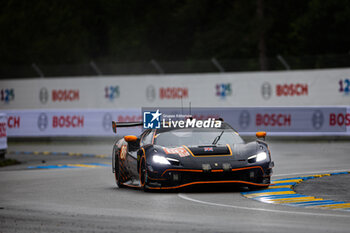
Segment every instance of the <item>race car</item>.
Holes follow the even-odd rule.
[[[270,179],[274,165],[268,145],[265,141],[266,132],[256,132],[256,141],[246,143],[229,124],[222,122],[221,127],[217,128],[172,128],[146,129],[138,136],[131,135],[125,136],[114,143],[112,158],[112,168],[117,185],[121,188],[126,186],[142,188],[144,190],[172,190],[202,184],[231,184],[247,186],[252,189],[258,189],[267,188],[270,184]],[[140,126],[143,122],[123,123],[112,122],[115,134],[118,127],[129,127]]]

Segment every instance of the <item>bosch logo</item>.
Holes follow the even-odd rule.
[[[257,115],[256,113],[256,126],[270,126],[274,127],[274,126],[278,127],[287,126],[291,126],[291,118],[292,120],[291,114],[283,114],[279,113],[273,114],[262,114],[258,113]]]
[[[146,97],[148,101],[153,102],[156,96],[156,91],[154,87],[155,86],[148,86],[146,90]]]
[[[60,116],[53,116],[52,121],[52,127],[55,128],[83,128],[84,126],[84,116],[70,115],[62,115]]]
[[[262,84],[261,91],[262,97],[266,100],[267,100],[271,97],[272,93],[272,89],[271,85],[267,82],[266,82]]]
[[[39,95],[39,99],[42,104],[48,103],[47,102],[49,98],[49,95],[48,90],[44,87],[40,89]]]
[[[329,117],[329,125],[332,126],[350,126],[350,113],[342,113],[334,114],[336,113],[331,113]]]
[[[248,111],[242,111],[239,117],[239,124],[242,129],[243,129],[247,128],[250,124],[250,115]]]
[[[66,90],[52,90],[52,101],[55,102],[66,102],[79,101],[79,90],[68,90],[64,89]]]
[[[308,94],[308,85],[306,84],[302,84],[298,83],[296,84],[287,84],[279,85],[281,84],[276,85],[276,94],[278,97],[283,96],[307,96]]]
[[[125,116],[119,115],[117,121],[120,122],[138,122],[142,121],[142,116],[140,115],[123,115]]]
[[[20,128],[20,118],[21,120],[20,116],[9,116],[7,122],[8,129],[9,128]]]
[[[37,125],[40,131],[44,131],[47,128],[48,124],[48,117],[45,113],[41,113],[38,118]]]
[[[110,126],[112,126],[111,121],[112,123],[112,115],[110,113],[106,113],[103,118],[102,125],[105,131],[111,131],[112,127]]]
[[[322,112],[323,111],[317,110],[313,113],[312,118],[312,122],[313,128],[317,130],[321,128],[323,126],[324,120],[324,116]]]
[[[6,129],[6,122],[0,122],[0,138],[3,138],[7,136]]]
[[[188,88],[180,87],[168,87],[166,88],[160,88],[159,91],[159,95],[160,99],[175,99],[188,98]]]

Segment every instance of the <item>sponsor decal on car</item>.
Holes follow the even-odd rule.
[[[202,149],[206,152],[213,152],[213,148],[211,147],[205,147]]]
[[[127,145],[123,145],[121,148],[120,153],[120,158],[121,160],[125,160],[126,158],[127,149]]]
[[[180,156],[181,157],[185,157],[190,155],[188,151],[184,148],[183,147],[169,148],[164,147],[163,150],[164,150],[166,154],[176,154]]]

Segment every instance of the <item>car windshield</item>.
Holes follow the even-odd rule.
[[[197,128],[176,129],[160,130],[156,131],[155,139],[154,144],[163,146],[168,147],[175,147],[183,145],[191,146],[206,145],[210,145],[217,144],[215,145],[230,144],[239,144],[244,143],[243,139],[239,136],[237,132],[230,127],[226,125],[224,126],[226,127],[218,128],[203,129]]]

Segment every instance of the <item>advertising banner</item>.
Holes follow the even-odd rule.
[[[189,109],[177,108],[143,108],[143,113],[159,113],[162,120],[166,123],[170,120],[175,120],[179,116],[183,116],[201,120],[210,119],[222,119],[236,129],[240,133],[244,135],[253,135],[259,131],[265,131],[272,135],[299,135],[303,136],[308,135],[348,135],[350,132],[350,111],[349,107],[260,107],[256,108],[193,108]]]
[[[317,106],[347,106],[350,102],[350,69],[327,69],[323,70],[288,71],[276,72],[222,73],[198,74],[155,75],[123,76],[73,77],[18,80],[0,80],[0,109],[87,109],[119,109],[140,108],[146,106],[169,107],[179,107],[184,106],[201,107],[276,107]]]
[[[0,113],[0,150],[2,150],[2,151],[7,149],[7,123],[6,114],[4,113]]]
[[[210,118],[215,119],[221,118],[228,123],[242,135],[253,135],[258,131],[266,131],[269,135],[302,136],[313,135],[317,136],[326,135],[350,135],[350,107],[318,107],[262,107],[254,108],[250,107],[244,108],[147,108],[122,109],[116,110],[103,109],[99,110],[39,110],[7,110],[7,123],[8,129],[6,134],[10,137],[76,136],[113,136],[112,127],[112,121],[123,122],[138,122],[143,121],[143,112],[148,111],[158,112],[161,120],[161,115],[176,116],[176,114],[187,115],[199,120],[205,120]],[[118,135],[139,135],[143,129],[142,127],[118,128]],[[147,119],[151,122],[153,119]]]
[[[135,109],[117,110],[116,111],[110,110],[45,110],[7,111],[8,117],[8,137],[34,137],[57,136],[113,136],[112,125],[112,120],[120,122],[128,122],[141,121],[140,110]],[[131,134],[139,134],[142,129],[134,127],[135,128],[124,128],[117,131],[122,135]]]

